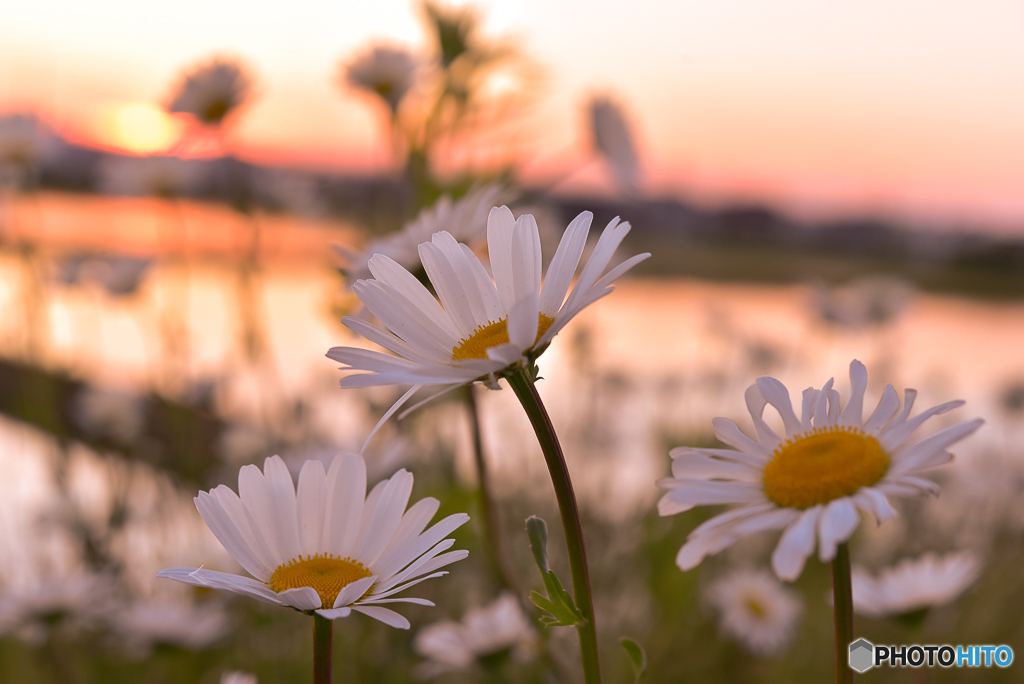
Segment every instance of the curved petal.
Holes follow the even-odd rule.
[[[756,384],[763,398],[770,404],[776,408],[784,423],[787,439],[802,433],[803,428],[793,409],[789,393],[785,385],[776,379],[768,376],[757,378]]]
[[[333,604],[332,608],[340,608],[351,604],[361,598],[371,587],[378,578],[377,574],[358,580],[347,585],[339,592]]]
[[[341,557],[351,557],[360,527],[366,491],[366,475],[365,462],[360,455],[336,456],[327,473],[327,492],[324,537],[328,545],[325,550]]]
[[[744,453],[757,456],[761,463],[770,457],[771,451],[761,444],[745,435],[733,420],[725,418],[713,418],[712,424],[716,437],[724,443]]]
[[[507,324],[507,330],[510,343],[520,350],[526,350],[531,348],[537,339],[539,320],[538,301],[536,293],[529,293],[521,300],[517,301],[509,313]]]
[[[539,233],[537,224],[533,216],[529,214],[523,214],[517,220],[514,228],[511,253],[514,297],[514,301],[518,302],[531,295],[539,297],[541,288],[541,278],[542,260]]]
[[[767,424],[763,419],[763,411],[768,402],[760,390],[759,384],[754,383],[745,392],[745,401],[755,427],[759,443],[769,451],[773,451],[783,441]]]
[[[491,268],[500,302],[503,310],[508,311],[516,301],[513,281],[512,260],[512,241],[515,224],[515,219],[510,209],[506,206],[492,208],[487,219],[487,232],[488,252]]]
[[[370,506],[369,498],[364,513],[364,522],[360,529],[359,540],[354,551],[354,557],[368,567],[372,566],[390,541],[401,520],[410,496],[413,484],[413,475],[403,468],[388,479],[374,506]]]
[[[392,627],[400,629],[410,629],[410,622],[404,617],[397,613],[389,609],[378,606],[359,605],[357,604],[352,606],[352,610],[360,612],[370,617],[378,620]]]
[[[579,214],[569,225],[562,237],[555,254],[548,268],[542,287],[539,305],[540,311],[553,319],[564,300],[583,253],[593,217],[592,212],[584,211]]]
[[[326,474],[323,465],[320,461],[313,459],[304,463],[299,476],[297,495],[297,514],[301,554],[314,555],[325,550],[324,530],[327,489]]]
[[[838,544],[845,542],[853,533],[859,522],[859,516],[853,501],[850,497],[842,497],[829,502],[819,519],[819,559],[824,563],[831,562],[835,557]]]
[[[786,581],[793,581],[801,574],[807,558],[813,552],[816,540],[817,522],[823,508],[819,505],[805,510],[796,521],[783,534],[772,555],[771,561],[773,569],[778,577]]]
[[[868,434],[875,434],[888,424],[899,409],[900,404],[897,392],[891,384],[885,387],[883,394],[876,408],[866,422],[863,427],[864,432]]]
[[[850,367],[851,394],[848,402],[841,412],[839,419],[841,424],[853,426],[860,428],[863,424],[863,403],[867,382],[867,372],[864,364],[857,360],[853,360]]]

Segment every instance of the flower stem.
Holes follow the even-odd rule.
[[[314,661],[313,684],[331,684],[332,659],[332,641],[333,621],[314,613],[313,617],[314,637]]]
[[[838,546],[836,556],[831,565],[833,584],[834,606],[834,619],[836,639],[836,684],[849,684],[853,682],[854,672],[849,666],[849,646],[853,639],[853,607],[850,563],[847,542]]]
[[[590,684],[599,684],[601,680],[592,594],[587,563],[585,546],[578,508],[564,456],[551,422],[528,369],[520,368],[506,378],[527,413],[543,452],[558,502],[567,544],[575,601],[584,618],[584,622],[578,626],[585,683]]]
[[[502,541],[501,527],[495,503],[483,449],[482,436],[479,414],[479,407],[473,385],[466,385],[462,389],[469,419],[473,441],[473,449],[479,484],[480,503],[482,516],[488,537],[488,549],[493,569],[500,582],[520,595],[523,593],[516,583],[507,560]]]

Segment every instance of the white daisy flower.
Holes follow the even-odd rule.
[[[783,586],[769,572],[753,570],[736,570],[709,586],[706,595],[708,600],[719,614],[721,630],[744,645],[753,653],[760,656],[772,656],[781,653],[791,642],[803,610],[803,603],[798,593]]]
[[[111,626],[125,641],[130,651],[139,656],[147,656],[154,644],[169,644],[196,650],[207,648],[222,638],[229,630],[228,616],[223,606],[214,602],[196,603],[187,598],[164,596],[138,601],[116,611],[110,618]]]
[[[904,614],[928,607],[943,605],[952,601],[965,591],[980,575],[981,565],[975,554],[966,551],[941,557],[929,553],[917,559],[907,559],[895,566],[884,570],[874,577],[861,568],[853,568],[851,577],[855,612],[870,617],[881,617]]]
[[[397,110],[401,101],[414,84],[415,74],[419,67],[418,60],[405,49],[382,45],[376,46],[354,59],[345,70],[345,78],[350,85],[376,94],[385,101],[394,114]]]
[[[240,65],[232,61],[223,59],[215,59],[190,72],[178,87],[168,107],[169,112],[190,114],[203,124],[214,126],[219,126],[228,115],[242,104],[249,92],[251,84],[249,78]]]
[[[486,185],[473,190],[454,202],[449,195],[442,196],[435,204],[422,210],[415,219],[399,231],[372,242],[360,253],[335,244],[334,248],[348,263],[346,270],[349,283],[372,277],[368,260],[375,254],[383,254],[410,272],[414,272],[422,268],[419,255],[419,245],[430,241],[434,233],[445,230],[458,242],[474,247],[486,238],[489,211],[506,193],[500,185]]]
[[[39,571],[28,586],[7,587],[0,596],[0,637],[12,633],[29,644],[38,645],[45,643],[54,629],[64,629],[72,633],[97,626],[108,614],[115,588],[112,578],[107,575],[76,569],[65,574],[50,574]]]
[[[233,670],[223,672],[218,684],[258,684],[258,679],[256,675],[244,671]]]
[[[357,281],[352,288],[368,310],[386,326],[386,330],[349,315],[342,323],[395,354],[343,347],[332,348],[326,356],[343,364],[343,370],[370,371],[342,378],[343,388],[396,384],[459,386],[481,379],[493,387],[504,371],[522,364],[532,364],[559,331],[583,308],[612,291],[611,283],[650,254],[636,255],[605,273],[606,266],[631,226],[615,218],[608,224],[571,292],[566,296],[589,234],[592,214],[584,211],[569,224],[542,283],[540,240],[536,221],[530,213],[515,219],[508,207],[492,208],[487,221],[488,251],[492,277],[476,255],[444,230],[419,247],[420,259],[440,302],[420,281],[389,257],[377,253],[367,262],[374,279]]]
[[[409,629],[409,621],[381,605],[402,602],[433,606],[429,600],[391,597],[418,582],[448,574],[438,569],[469,555],[463,550],[445,553],[455,542],[444,537],[470,519],[464,514],[452,514],[424,531],[440,504],[435,498],[422,499],[406,511],[414,477],[404,469],[376,485],[366,497],[366,470],[362,455],[337,456],[326,472],[320,461],[308,461],[300,472],[297,492],[284,461],[276,456],[266,459],[263,473],[254,465],[243,466],[239,474],[239,496],[224,484],[195,498],[200,514],[227,550],[253,578],[203,569],[174,568],[161,571],[158,575],[199,586],[226,590],[333,619],[348,616],[353,609],[397,628]]]
[[[460,622],[446,620],[431,624],[418,632],[413,643],[413,649],[428,661],[417,666],[417,674],[424,679],[444,672],[471,668],[479,659],[509,650],[517,661],[529,661],[536,638],[536,633],[515,596],[506,592],[488,606],[468,610]]]
[[[809,388],[803,392],[802,416],[795,415],[786,386],[772,377],[762,377],[746,391],[746,402],[756,430],[756,440],[744,435],[734,421],[718,417],[712,422],[717,438],[734,449],[677,448],[671,451],[673,477],[658,482],[667,492],[659,502],[659,513],[664,516],[686,511],[697,505],[741,504],[737,508],[717,516],[695,529],[677,555],[677,564],[685,571],[697,566],[705,556],[721,551],[743,537],[766,530],[785,530],[771,558],[777,576],[790,581],[799,576],[807,559],[817,547],[821,562],[833,561],[838,545],[849,539],[859,522],[858,509],[873,514],[880,523],[896,515],[888,497],[938,493],[938,484],[919,476],[922,472],[948,462],[953,458],[946,448],[974,432],[984,422],[980,419],[955,424],[919,441],[910,441],[911,434],[926,420],[964,404],[959,400],[941,404],[909,418],[917,391],[906,389],[902,411],[896,390],[888,384],[876,409],[865,419],[863,415],[863,399],[868,377],[864,365],[855,360],[850,365],[851,398],[844,407],[831,379],[819,390]],[[785,428],[784,436],[777,435],[761,417],[768,403],[778,411]]]

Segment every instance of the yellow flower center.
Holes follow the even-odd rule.
[[[231,107],[231,103],[225,99],[215,99],[208,104],[203,111],[200,118],[204,121],[214,123],[220,122],[226,115]]]
[[[757,618],[760,619],[765,617],[767,612],[764,606],[754,597],[747,597],[744,603],[745,607]]]
[[[461,340],[453,349],[452,360],[481,359],[487,358],[487,350],[492,347],[510,342],[507,327],[507,316],[497,321],[481,325],[468,337]],[[548,329],[555,320],[542,313],[539,315],[537,341]]]
[[[289,589],[304,587],[313,587],[321,598],[323,608],[328,609],[332,608],[335,600],[342,589],[353,582],[368,577],[372,574],[364,565],[350,558],[341,559],[325,554],[318,554],[314,556],[299,557],[279,566],[272,575],[269,585],[272,590],[279,593]]]
[[[861,487],[873,485],[885,475],[890,462],[889,457],[875,438],[850,427],[831,426],[817,429],[778,446],[764,470],[763,480],[767,497],[780,506],[804,509],[855,493]]]

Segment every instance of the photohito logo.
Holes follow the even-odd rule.
[[[849,666],[860,674],[876,666],[904,667],[939,666],[946,668],[953,667],[1009,667],[1014,659],[1013,649],[1005,645],[956,645],[912,645],[908,646],[876,645],[862,638],[849,644]]]

